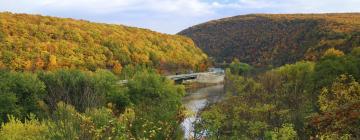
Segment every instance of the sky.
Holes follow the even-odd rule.
[[[88,20],[95,22],[119,24],[150,29],[159,32],[170,34],[174,34],[194,25],[216,19],[233,16],[255,13],[271,13],[275,14],[280,13],[328,13],[351,12],[360,12],[360,0],[0,0],[0,12],[7,11],[15,13],[42,14],[42,15],[71,18]]]

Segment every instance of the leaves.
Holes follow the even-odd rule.
[[[323,88],[322,91],[319,96],[319,103],[321,111],[326,112],[333,110],[337,110],[343,106],[360,102],[360,84],[357,82],[355,80],[352,76],[342,75],[338,78],[337,78],[330,88]]]
[[[197,65],[207,64],[207,56],[199,49],[194,44],[190,39],[185,37],[162,34],[147,30],[119,25],[102,24],[76,20],[32,15],[4,13],[0,13],[1,24],[0,29],[0,40],[5,40],[0,42],[0,60],[7,69],[22,71],[43,70],[48,70],[53,71],[59,68],[74,68],[86,70],[96,71],[96,69],[109,69],[114,68],[114,73],[119,74],[121,70],[119,66],[136,65],[147,65],[150,67],[172,71],[191,69],[195,70]],[[164,65],[158,65],[160,59]],[[114,64],[110,62],[118,62]]]
[[[28,120],[27,118],[23,124],[19,119],[18,119],[13,116],[9,116],[9,122],[1,126],[0,135],[0,139],[7,140],[22,140],[26,139],[31,140],[44,140],[49,139],[49,128],[45,123],[38,120],[32,115],[30,115]]]
[[[232,17],[217,20],[197,25],[182,31],[178,34],[187,36],[193,39],[196,44],[218,63],[225,61],[229,63],[235,58],[239,59],[242,62],[247,63],[255,67],[266,68],[270,66],[278,67],[287,64],[295,63],[296,61],[305,60],[315,61],[320,59],[323,54],[327,49],[334,48],[348,53],[353,48],[359,46],[360,38],[359,26],[360,14],[251,14]]]

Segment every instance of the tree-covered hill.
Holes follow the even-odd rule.
[[[19,71],[31,71],[40,69],[49,70],[60,68],[75,68],[89,70],[94,70],[98,68],[102,68],[113,69],[115,73],[120,73],[122,67],[126,65],[136,65],[140,64],[156,68],[163,71],[175,71],[181,69],[195,69],[204,68],[207,61],[207,57],[201,50],[196,47],[191,39],[182,36],[157,33],[149,30],[119,25],[92,23],[87,21],[35,15],[19,14],[6,13],[0,13],[0,67],[6,68]]]
[[[209,55],[219,62],[226,61],[230,62],[232,59],[237,58],[242,62],[249,63],[255,66],[278,66],[289,63],[293,63],[301,59],[312,60],[318,60],[325,50],[329,48],[335,48],[345,52],[349,52],[354,47],[360,46],[360,14],[356,13],[349,13],[345,14],[280,14],[274,15],[262,14],[258,14],[239,16],[221,19],[212,21],[191,27],[179,33],[180,35],[184,35],[193,39],[195,43]]]

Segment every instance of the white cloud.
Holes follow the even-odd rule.
[[[39,14],[90,20],[98,22],[119,23],[134,26],[147,28],[162,32],[171,33],[175,33],[190,26],[213,19],[243,14],[256,13],[296,13],[339,12],[360,12],[360,0],[0,0],[0,11],[8,11],[20,13],[24,13]]]
[[[360,0],[302,0],[298,1],[294,0],[291,0],[282,7],[286,13],[285,9],[286,10],[292,12],[314,13],[320,12],[322,13],[337,12],[360,12]]]
[[[105,0],[107,1],[101,0],[18,0],[0,0],[0,10],[4,11],[6,10],[10,11],[23,12],[32,12],[48,10],[57,11],[85,11],[88,13],[103,14],[116,12],[137,11],[157,12],[161,13],[176,14],[182,15],[187,14],[187,15],[196,16],[211,13],[211,8],[209,4],[205,2],[201,2],[200,0]]]
[[[312,13],[323,12],[321,13],[328,12],[360,12],[360,0],[233,0],[233,3],[226,3],[222,4],[217,2],[214,2],[217,8],[232,8],[233,10],[237,10],[252,9],[256,13],[260,9],[262,11],[266,11],[278,13],[290,13],[288,12],[297,13]]]

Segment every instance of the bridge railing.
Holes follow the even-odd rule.
[[[175,80],[188,79],[195,79],[200,75],[204,74],[208,74],[223,75],[223,73],[215,72],[203,72],[201,73],[182,74],[176,75],[171,75],[165,76],[169,79],[173,80],[177,81]],[[124,84],[128,83],[128,80],[121,80],[117,82],[119,83],[117,84]]]

